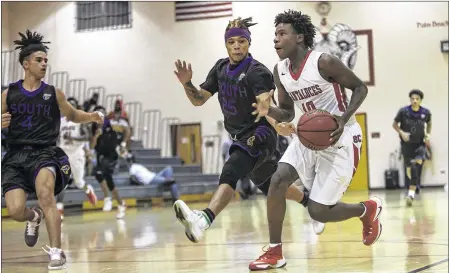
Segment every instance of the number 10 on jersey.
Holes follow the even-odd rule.
[[[308,112],[309,111],[315,110],[316,108],[313,102],[314,101],[309,101],[307,102],[302,104],[302,109],[304,113]]]

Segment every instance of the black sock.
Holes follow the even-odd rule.
[[[208,208],[204,209],[203,211],[206,215],[207,216],[209,221],[210,221],[210,224],[212,224],[212,222],[213,222],[215,218],[215,214]]]
[[[301,202],[299,203],[301,204],[305,207],[307,207],[308,202],[309,198],[309,194],[305,192],[304,191],[304,196]]]

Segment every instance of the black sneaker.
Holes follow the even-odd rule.
[[[34,247],[38,241],[39,235],[39,226],[41,222],[43,219],[43,213],[41,209],[39,208],[33,208],[31,209],[39,214],[38,220],[34,222],[30,221],[27,221],[26,227],[24,235],[26,245],[30,247]]]

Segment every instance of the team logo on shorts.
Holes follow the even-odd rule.
[[[66,164],[67,165],[63,165],[61,168],[61,172],[62,170],[67,176],[69,174],[70,166]]]
[[[43,99],[46,100],[50,99],[52,95],[47,93],[43,95]]]
[[[248,138],[247,143],[248,146],[253,146],[254,145],[255,137],[256,136],[250,136],[252,137]]]

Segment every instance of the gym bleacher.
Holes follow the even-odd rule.
[[[66,71],[60,71],[52,72],[49,64],[44,81],[64,91],[67,97],[75,97],[81,104],[95,93],[99,94],[99,105],[104,106],[108,112],[112,110],[116,99],[124,99],[125,110],[130,114],[129,122],[133,129],[131,149],[137,163],[142,164],[151,171],[158,172],[168,165],[172,166],[174,170],[174,177],[183,200],[194,201],[203,201],[209,199],[218,186],[219,171],[221,163],[220,150],[221,137],[217,135],[202,136],[202,165],[187,165],[178,157],[171,156],[170,132],[169,125],[183,122],[179,117],[164,117],[162,109],[143,109],[141,102],[126,102],[126,93],[109,93],[103,86],[89,86],[87,80],[78,77],[74,78]],[[128,206],[153,205],[164,203],[170,196],[167,188],[163,186],[147,185],[142,186],[130,184],[128,169],[125,160],[120,160],[114,175],[114,181],[122,198],[126,201]],[[99,184],[93,176],[86,176],[86,182],[94,187],[99,200],[97,206],[93,207],[87,200],[83,191],[75,188],[68,188],[64,197],[65,211],[76,210],[83,210],[102,209],[103,203],[103,194]],[[3,51],[2,56],[2,91],[6,89],[9,83],[17,81],[23,78],[23,70],[17,60],[18,56],[15,51]],[[29,206],[38,205],[35,196],[29,196],[27,201]],[[2,197],[2,216],[8,216],[4,199]]]

